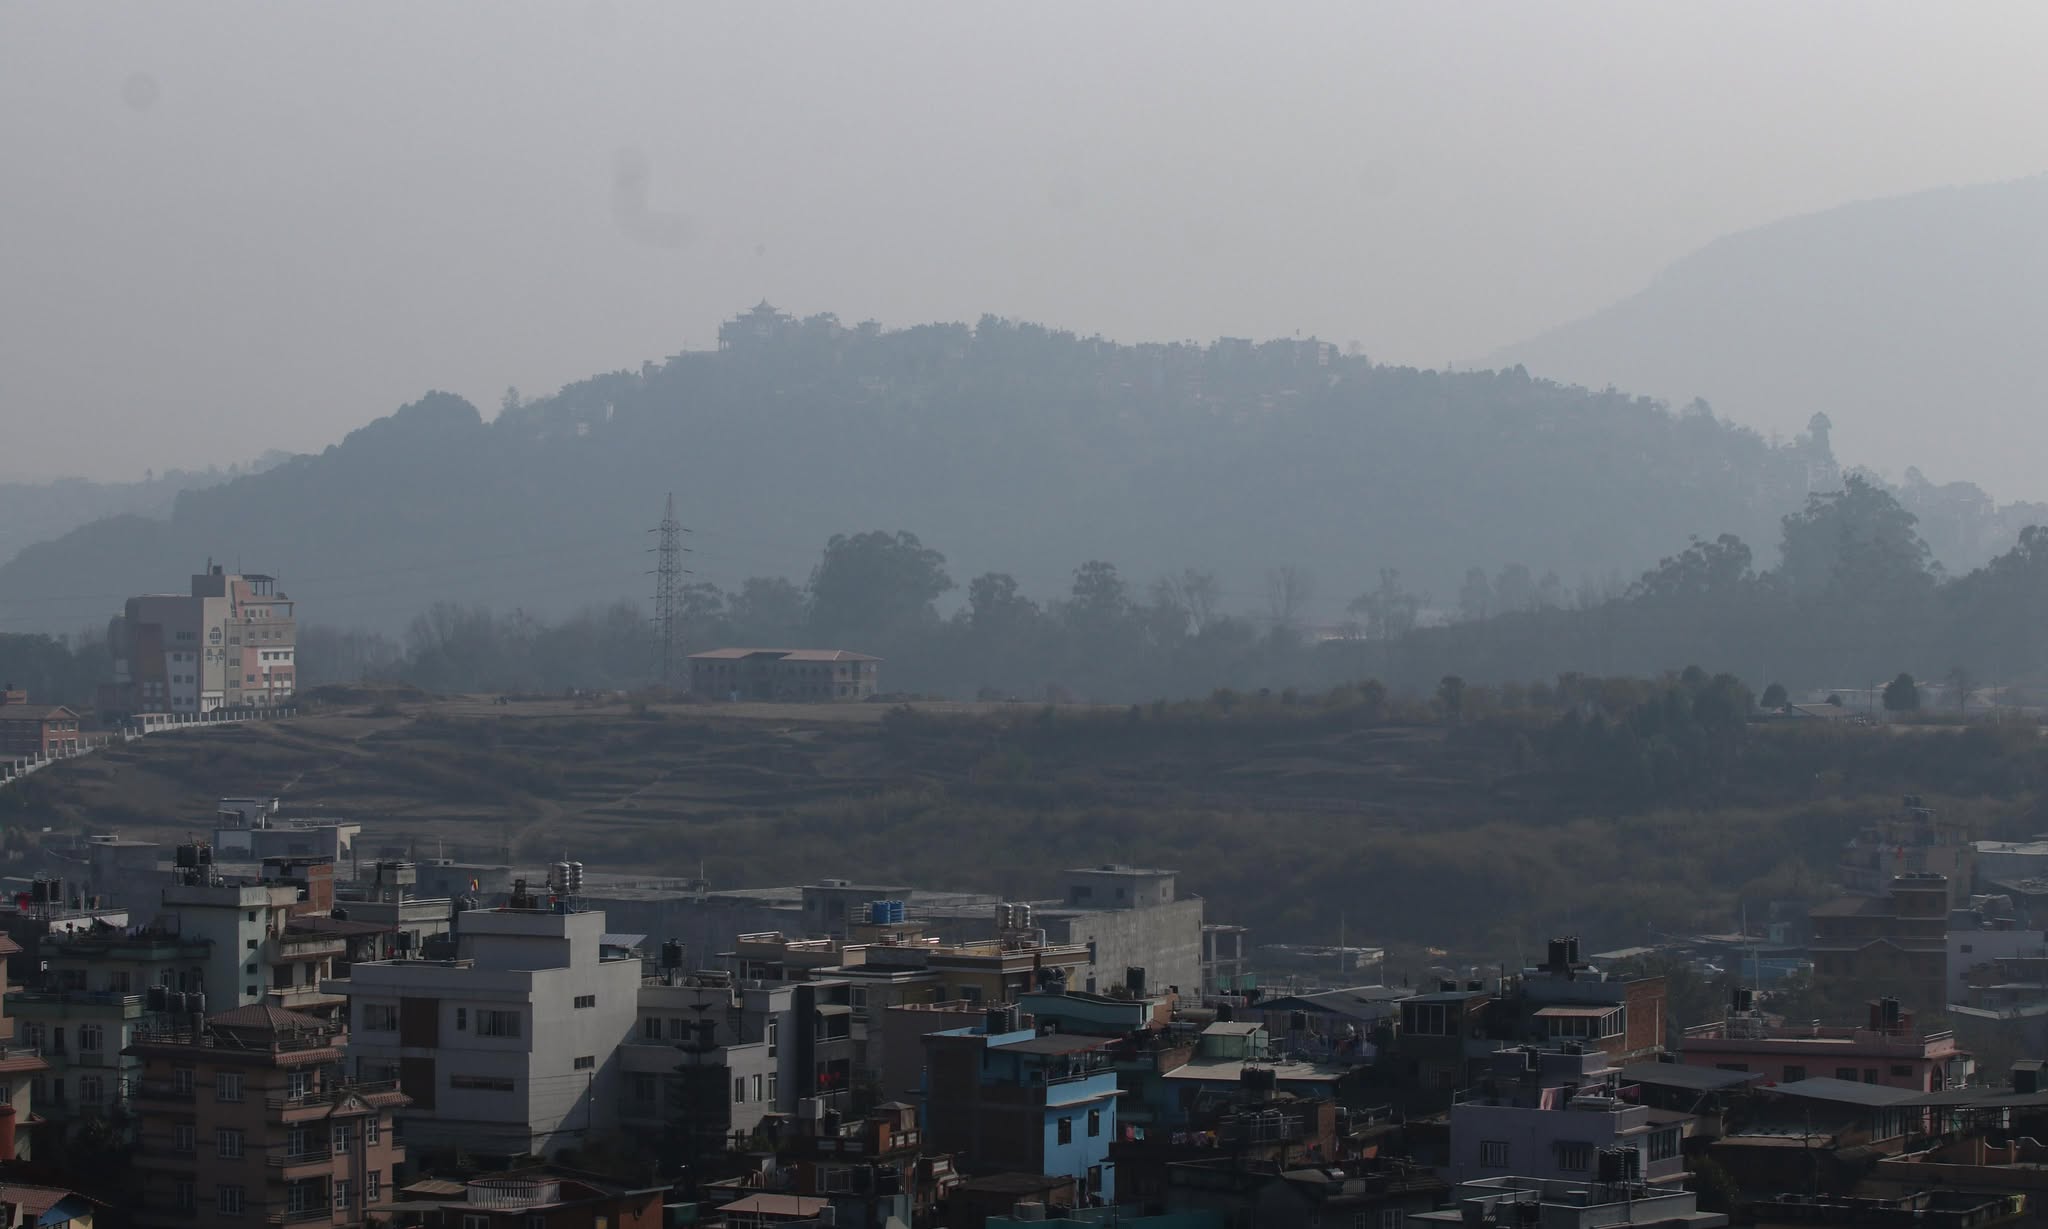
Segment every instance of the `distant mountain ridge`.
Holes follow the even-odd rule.
[[[2048,175],[2005,183],[1942,189],[1852,204],[1781,221],[1713,241],[1659,273],[1644,290],[1608,308],[1487,356],[1489,365],[1524,365],[1535,375],[1599,387],[1619,386],[1681,402],[1698,397],[1739,421],[1791,434],[1816,411],[1832,415],[1864,459],[1898,475],[1911,465],[1929,473],[1967,476],[2010,498],[2048,498],[2048,482],[2033,459],[2048,445],[2048,365],[2039,361],[2039,340],[2048,330]]]
[[[728,324],[719,348],[594,377],[532,402],[512,398],[492,422],[461,398],[435,392],[316,454],[178,498],[167,516],[98,519],[0,564],[0,629],[69,631],[104,622],[126,593],[178,587],[209,557],[276,574],[309,622],[397,631],[434,601],[482,602],[541,616],[649,591],[648,532],[671,490],[692,533],[694,574],[730,588],[750,574],[805,578],[831,533],[906,528],[946,554],[954,581],[1000,569],[1041,600],[1062,594],[1078,564],[1105,558],[1135,585],[1190,565],[1218,572],[1231,610],[1263,610],[1270,569],[1299,563],[1315,574],[1310,618],[1335,618],[1388,567],[1410,588],[1449,606],[1467,567],[1518,563],[1571,587],[1614,587],[1704,533],[1775,542],[1778,519],[1839,472],[1824,431],[1777,445],[1696,407],[1679,413],[1641,397],[1554,384],[1515,370],[1448,374],[1377,365],[1314,340],[1125,345],[987,317],[977,325],[843,326],[829,315],[796,320],[763,305]],[[1986,501],[1965,501],[1959,524],[1987,541],[2004,535]]]
[[[98,482],[73,477],[39,482],[20,480],[0,481],[0,562],[6,561],[26,546],[55,537],[81,525],[112,516],[162,517],[170,512],[178,493],[228,482],[245,473],[258,472],[282,462],[288,454],[273,452],[248,464],[197,471],[174,470],[130,482]]]

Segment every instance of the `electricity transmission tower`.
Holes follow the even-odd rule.
[[[688,551],[681,544],[681,536],[688,531],[677,522],[672,492],[668,497],[664,516],[659,526],[649,532],[659,534],[659,544],[654,550],[658,556],[658,565],[652,574],[657,578],[654,597],[655,621],[661,645],[661,679],[664,685],[673,685],[678,664],[676,654],[681,629],[680,608],[682,577],[690,573],[681,566],[681,556]]]

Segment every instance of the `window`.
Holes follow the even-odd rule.
[[[462,1229],[490,1229],[490,1219],[487,1215],[465,1213],[463,1217],[462,1224]]]
[[[1719,1063],[1715,1065],[1717,1069],[1736,1072],[1748,1072],[1749,1068],[1748,1064],[1744,1063]]]
[[[642,1029],[643,1039],[649,1041],[660,1041],[662,1034],[662,1021],[658,1018],[649,1017],[642,1021]]]
[[[174,1188],[174,1202],[178,1211],[190,1213],[196,1209],[196,1185],[192,1179],[177,1179]]]
[[[256,950],[258,946],[258,941],[253,938],[246,940],[246,949],[252,951]]]
[[[1509,1163],[1509,1146],[1507,1141],[1481,1141],[1480,1156],[1481,1167],[1493,1169],[1505,1169]]]
[[[99,1024],[85,1024],[78,1027],[78,1046],[81,1052],[99,1052],[103,1047],[104,1029]]]
[[[688,1040],[690,1031],[690,1025],[688,1021],[682,1018],[670,1018],[669,1023],[669,1040],[674,1041]]]
[[[363,1013],[363,1027],[365,1031],[390,1032],[397,1030],[399,1013],[396,1005],[390,1004],[371,1003],[365,1005]]]
[[[637,1109],[651,1111],[656,1099],[656,1077],[651,1073],[632,1073],[629,1081],[630,1101]]]
[[[449,1084],[451,1089],[510,1092],[515,1090],[515,1083],[511,1078],[503,1077],[459,1075],[450,1075]]]
[[[1073,1139],[1073,1121],[1071,1117],[1062,1117],[1057,1120],[1057,1142],[1062,1145],[1070,1144]]]
[[[102,1078],[98,1076],[82,1076],[79,1081],[79,1095],[81,1102],[87,1105],[97,1105],[104,1099],[103,1094],[104,1089]]]
[[[335,1209],[346,1209],[352,1207],[352,1183],[350,1179],[344,1178],[336,1178],[333,1183],[333,1201]]]
[[[240,1102],[243,1098],[243,1079],[240,1072],[219,1072],[216,1077],[216,1100],[222,1102]]]
[[[1855,1082],[1859,1079],[1857,1069],[1850,1067],[1842,1067],[1836,1069],[1835,1078],[1850,1082]]]
[[[172,1140],[172,1151],[179,1153],[193,1153],[196,1149],[196,1134],[195,1127],[187,1122],[173,1125]]]
[[[520,1013],[514,1010],[502,1010],[480,1009],[477,1014],[476,1035],[484,1037],[516,1038],[520,1036]]]
[[[366,1147],[378,1145],[381,1137],[381,1124],[379,1118],[371,1117],[364,1121],[363,1137]]]
[[[224,1216],[238,1216],[243,1212],[244,1202],[244,1188],[239,1185],[222,1185],[217,1188],[216,1212]]]
[[[767,1083],[766,1087],[767,1099],[770,1103],[776,1102],[778,1095],[778,1073],[770,1072],[767,1076]]]
[[[1913,1068],[1908,1064],[1895,1064],[1890,1067],[1890,1075],[1893,1077],[1911,1077],[1913,1074]]]
[[[768,1057],[776,1057],[778,1052],[779,1026],[779,1019],[771,1018],[766,1023],[765,1039],[766,1043],[766,1052]]]
[[[596,994],[575,996],[574,1008],[579,1009],[594,1008],[596,1004]]]
[[[174,1094],[181,1096],[190,1096],[194,1090],[194,1070],[190,1068],[175,1068],[172,1073],[172,1085]]]
[[[752,1077],[752,1100],[757,1103],[764,1099],[765,1081],[764,1075],[755,1073]]]
[[[293,1098],[302,1098],[313,1092],[312,1071],[298,1069],[287,1073],[287,1096]]]
[[[288,1156],[297,1157],[305,1157],[314,1154],[313,1133],[311,1128],[299,1127],[290,1130],[287,1135],[286,1150]]]
[[[367,1172],[364,1179],[364,1196],[366,1204],[373,1205],[380,1201],[381,1195],[381,1171],[372,1170]]]
[[[337,1153],[347,1153],[353,1151],[353,1140],[354,1132],[351,1124],[343,1123],[336,1123],[332,1130],[331,1140],[333,1151]]]
[[[732,1101],[736,1104],[744,1103],[746,1099],[746,1083],[745,1076],[734,1077]]]
[[[1651,1134],[1649,1144],[1649,1159],[1654,1162],[1674,1159],[1679,1154],[1679,1132],[1675,1129],[1666,1129]]]
[[[243,1131],[235,1128],[218,1128],[216,1134],[216,1152],[222,1159],[237,1159],[243,1155]]]
[[[1807,1078],[1806,1068],[1802,1065],[1788,1065],[1784,1067],[1782,1082],[1787,1083],[1797,1082]]]
[[[1100,1109],[1090,1109],[1087,1118],[1087,1135],[1092,1138],[1101,1135],[1102,1115]]]
[[[573,1067],[577,1070],[589,1070],[594,1069],[595,1061],[594,1056],[579,1056],[574,1059]]]
[[[466,1007],[458,1006],[455,1010],[455,1030],[460,1031],[466,1031],[468,1011]]]
[[[1583,1172],[1588,1168],[1592,1149],[1590,1143],[1583,1141],[1560,1141],[1556,1144],[1557,1156],[1557,1166],[1560,1170],[1570,1172]]]

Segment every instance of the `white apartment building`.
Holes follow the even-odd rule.
[[[151,594],[129,598],[107,629],[115,680],[99,707],[116,712],[196,714],[223,708],[258,707],[286,702],[296,691],[295,604],[268,575],[229,573],[210,562],[206,571],[192,576],[189,594]]]
[[[263,1002],[284,1009],[321,1015],[340,1005],[340,1000],[319,988],[335,957],[346,952],[346,942],[336,936],[289,933],[286,926],[302,900],[302,887],[295,881],[224,876],[197,861],[174,868],[172,883],[163,889],[160,924],[181,939],[206,941],[210,946],[203,973],[204,1008],[209,1014]],[[191,860],[200,846],[180,846],[179,862]]]
[[[346,979],[329,980],[324,988],[347,995],[351,1022],[348,1057],[360,1079],[396,1079],[413,1104],[401,1114],[408,1143],[424,1149],[461,1147],[470,1153],[497,1156],[548,1155],[618,1128],[622,1089],[619,1047],[634,1034],[642,967],[637,953],[603,943],[603,913],[551,911],[536,897],[515,894],[512,906],[460,913],[456,924],[457,958],[446,960],[400,959],[353,964]]]
[[[715,1152],[757,1130],[766,1114],[794,1106],[795,1096],[785,1097],[780,1068],[794,1058],[793,986],[735,986],[729,976],[692,976],[674,984],[648,983],[638,989],[639,1018],[633,1034],[620,1052],[625,1087],[620,1113],[628,1130],[659,1132],[674,1128],[692,1137],[697,1148]]]

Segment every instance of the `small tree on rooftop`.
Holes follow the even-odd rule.
[[[1885,709],[1892,712],[1906,712],[1917,711],[1920,706],[1918,686],[1912,675],[1906,672],[1902,672],[1883,689],[1882,702]]]
[[[1789,702],[1788,691],[1782,683],[1773,682],[1768,685],[1761,698],[1761,706],[1766,709],[1774,710],[1784,708]]]

